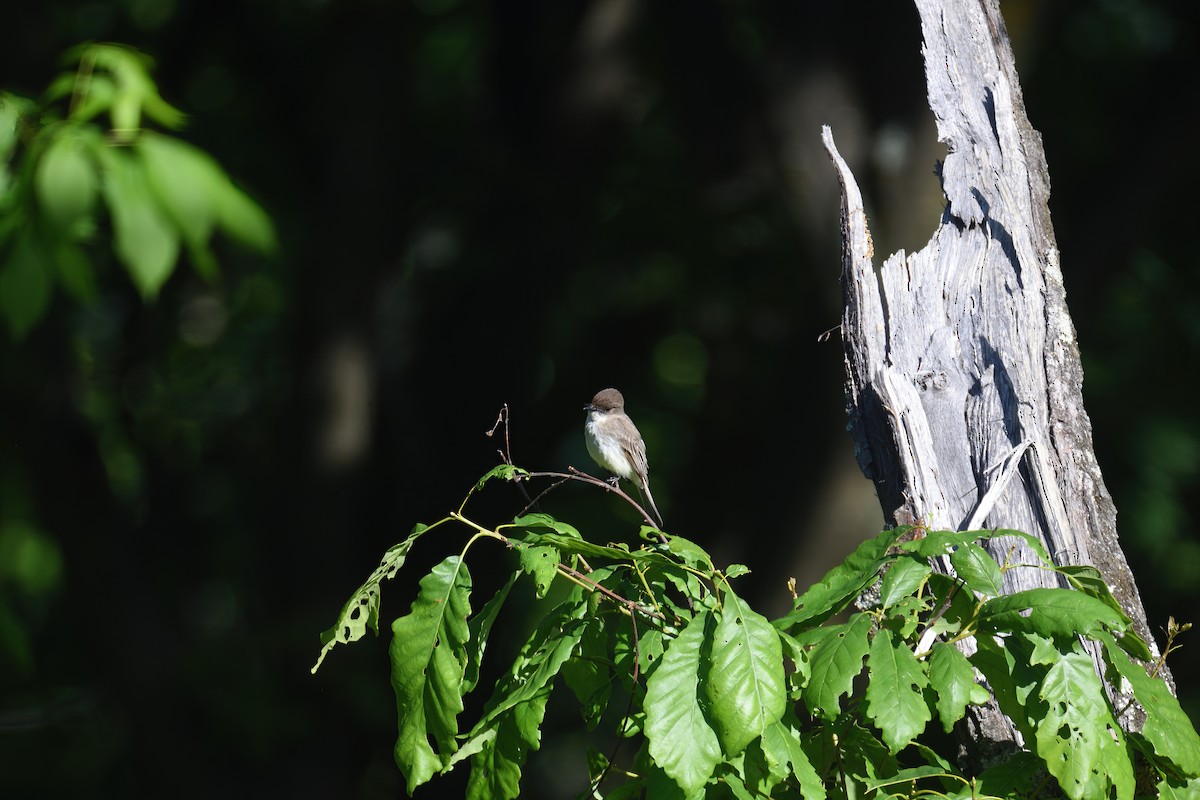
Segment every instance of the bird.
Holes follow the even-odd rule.
[[[624,409],[624,398],[616,388],[607,388],[598,392],[582,410],[588,412],[584,427],[586,444],[589,454],[598,465],[614,474],[614,485],[618,477],[634,482],[652,510],[658,526],[662,527],[662,518],[650,491],[648,480],[648,462],[645,444],[639,431]]]

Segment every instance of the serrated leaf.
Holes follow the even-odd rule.
[[[1108,797],[1110,785],[1115,787],[1118,800],[1126,800],[1134,796],[1134,774],[1122,732],[1105,700],[1104,687],[1094,670],[1091,658],[1084,653],[1070,652],[1049,667],[1039,693],[1048,706],[1045,717],[1038,722],[1036,735],[1037,751],[1064,792],[1073,800]]]
[[[933,645],[929,658],[929,676],[930,684],[937,694],[937,710],[945,732],[949,733],[956,722],[964,717],[966,706],[979,697],[976,689],[982,689],[976,682],[972,666],[963,654],[954,646],[942,642],[938,642]],[[987,697],[985,689],[983,697]]]
[[[799,732],[788,728],[781,720],[768,725],[763,733],[761,743],[762,750],[769,764],[774,765],[772,771],[785,767],[799,784],[801,795],[807,800],[824,800],[827,796],[823,783],[801,745]]]
[[[810,656],[810,678],[803,691],[803,697],[812,712],[832,721],[841,712],[840,697],[850,692],[854,680],[861,671],[863,661],[870,649],[868,634],[871,628],[871,618],[864,613],[854,614],[847,623],[833,627],[829,634],[823,637]]]
[[[1042,717],[1044,710],[1036,692],[1045,673],[1045,667],[1031,666],[1032,645],[1022,637],[1010,636],[1001,642],[991,635],[980,635],[976,639],[978,649],[968,660],[985,677],[1002,712],[1012,720],[1027,742],[1033,740],[1036,721]]]
[[[867,664],[870,676],[866,691],[867,715],[881,731],[883,739],[893,753],[897,752],[923,731],[932,715],[921,691],[928,685],[928,677],[922,664],[903,641],[895,642],[888,630],[879,630],[871,643]]]
[[[649,751],[656,764],[689,796],[703,787],[722,758],[720,741],[702,711],[699,690],[701,678],[702,648],[715,622],[708,611],[700,611],[668,646],[658,666],[647,682],[644,704],[645,728]]]
[[[1101,601],[1076,591],[1056,588],[1037,588],[987,600],[980,608],[979,618],[980,630],[988,632],[1014,632],[1029,631],[1048,637],[1071,637],[1079,634],[1090,635],[1105,628],[1122,631],[1125,623],[1122,615]],[[1023,616],[1023,611],[1030,611],[1030,616]]]
[[[542,545],[538,546],[524,545],[519,545],[518,550],[522,570],[531,575],[534,581],[536,595],[540,600],[545,597],[556,575],[559,563],[558,550],[552,546]]]
[[[926,559],[909,556],[903,556],[896,559],[883,577],[880,588],[880,604],[884,609],[888,609],[903,598],[914,595],[922,583],[932,571]]]
[[[781,644],[778,635],[767,619],[754,611],[732,591],[726,590],[724,597],[724,608],[716,617],[706,675],[702,683],[705,694],[709,719],[727,757],[736,755],[761,734],[767,725],[780,719],[785,707],[786,696]]]
[[[806,623],[812,624],[820,622],[845,608],[848,603],[875,580],[882,566],[894,557],[888,555],[889,549],[906,529],[899,528],[882,532],[874,538],[863,543],[840,564],[829,571],[820,581],[797,598],[794,610],[772,624],[783,630]]]
[[[1104,645],[1107,660],[1129,684],[1136,700],[1145,709],[1147,716],[1141,733],[1153,746],[1157,753],[1173,762],[1187,776],[1200,776],[1200,736],[1163,679],[1151,677],[1143,667],[1132,662],[1112,636],[1106,633],[1101,633],[1094,637]]]
[[[462,693],[467,656],[469,601],[471,582],[467,567],[459,556],[449,556],[420,581],[418,594],[408,614],[395,620],[392,625],[393,638],[390,648],[392,686],[395,693],[398,718],[398,736],[394,751],[395,760],[405,777],[409,794],[448,764],[457,747],[457,715],[463,710]]]
[[[39,245],[28,232],[22,232],[0,265],[0,312],[5,318],[10,332],[14,339],[21,339],[45,313],[51,298],[52,283],[49,267]]]
[[[82,225],[89,223],[95,204],[99,183],[96,167],[88,153],[85,139],[73,125],[54,128],[49,142],[37,163],[34,178],[34,188],[40,207],[59,235],[68,238],[77,238]]]
[[[361,638],[369,627],[378,635],[378,618],[381,594],[380,585],[383,581],[393,578],[403,564],[412,545],[429,527],[418,523],[406,539],[388,549],[378,566],[367,580],[351,597],[343,607],[334,626],[320,635],[323,647],[310,673],[315,674],[329,651],[338,644],[347,644]]]
[[[179,231],[163,211],[148,182],[142,165],[124,150],[106,149],[101,151],[104,169],[103,193],[113,222],[114,251],[144,298],[149,299],[155,297],[175,267],[180,247]]]
[[[980,594],[994,597],[1000,595],[1003,590],[1002,575],[998,564],[982,547],[974,543],[966,543],[957,548],[949,557],[958,577],[964,581],[970,589]]]

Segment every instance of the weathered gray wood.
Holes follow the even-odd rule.
[[[1091,564],[1100,569],[1144,638],[1151,641],[1138,591],[1117,540],[1114,508],[1094,455],[1090,422],[1082,403],[1082,373],[1074,328],[1069,315],[1048,206],[1049,182],[1040,137],[1026,117],[1009,41],[995,0],[915,0],[922,24],[929,101],[948,154],[939,172],[947,205],[930,242],[916,254],[895,253],[875,272],[871,240],[860,192],[827,127],[822,134],[843,188],[843,336],[847,374],[847,404],[858,463],[877,488],[885,515],[893,522],[919,521],[937,529],[1014,528],[1040,536],[1057,563]],[[1019,740],[1004,719],[985,715],[972,721],[974,735],[1000,744]],[[1030,568],[1005,572],[1006,592],[1054,584],[1053,574]],[[1019,563],[1037,561],[1018,540],[996,541],[992,555]]]

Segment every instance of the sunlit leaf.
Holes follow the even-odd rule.
[[[795,610],[783,617],[774,621],[774,625],[785,630],[802,623],[812,624],[823,620],[842,609],[876,579],[882,566],[893,558],[888,552],[897,539],[906,529],[899,528],[882,532],[873,539],[863,543],[839,565],[830,570],[823,578],[795,601]]]
[[[834,719],[840,711],[840,697],[850,692],[854,680],[861,671],[863,662],[869,650],[868,634],[872,624],[869,615],[860,613],[854,615],[847,623],[833,627],[831,634],[824,637],[810,654],[810,679],[803,692],[804,699],[813,712],[828,720]]]
[[[409,551],[414,543],[428,529],[426,525],[417,524],[405,540],[389,548],[378,566],[367,580],[351,597],[343,607],[334,626],[321,634],[322,649],[311,671],[315,675],[328,652],[338,644],[346,644],[358,640],[365,634],[368,627],[378,634],[378,618],[381,594],[380,585],[383,581],[393,578],[405,561]]]
[[[950,560],[959,578],[963,580],[972,591],[988,596],[999,596],[1003,590],[1003,580],[999,565],[984,548],[973,542],[963,544],[951,553]]]
[[[668,646],[658,667],[648,681],[643,705],[646,715],[645,732],[649,745],[649,752],[659,766],[690,796],[704,785],[721,759],[721,746],[701,707],[702,698],[698,690],[701,678],[702,648],[715,621],[708,612],[700,612]]]
[[[1151,677],[1143,667],[1131,661],[1120,644],[1109,634],[1101,632],[1094,637],[1104,644],[1106,658],[1128,683],[1137,701],[1146,711],[1146,719],[1141,732],[1159,755],[1171,760],[1185,775],[1200,776],[1200,739],[1194,726],[1165,682],[1159,678]]]
[[[880,604],[885,609],[890,608],[902,598],[912,595],[931,572],[931,568],[926,560],[911,556],[904,556],[896,559],[883,577],[880,588]]]
[[[930,684],[937,694],[937,711],[945,731],[949,733],[956,722],[964,717],[966,705],[986,703],[989,695],[986,690],[976,682],[974,670],[966,658],[955,646],[941,642],[934,644],[929,657],[929,674]]]
[[[1040,696],[1048,705],[1045,717],[1038,721],[1036,737],[1037,752],[1068,797],[1074,800],[1108,797],[1110,785],[1115,787],[1118,800],[1131,800],[1134,792],[1134,777],[1129,755],[1124,743],[1124,736],[1105,699],[1104,687],[1095,672],[1091,658],[1086,653],[1070,652],[1050,666],[1040,689]]]
[[[479,677],[479,670],[493,624],[511,589],[518,577],[518,573],[513,572],[505,584],[468,622],[469,634],[469,649],[462,690],[464,695],[472,691],[477,684]]]
[[[982,604],[979,615],[980,630],[991,632],[1031,631],[1047,637],[1072,637],[1078,634],[1092,634],[1105,628],[1123,631],[1126,617],[1103,602],[1080,592],[1056,588],[1037,588],[991,599]]]
[[[485,737],[480,751],[472,760],[472,766],[465,797],[469,800],[512,800],[520,795],[521,772],[529,751],[538,749],[540,742],[540,728],[551,689],[550,685],[545,685],[529,699],[509,709],[496,723],[494,736]]]
[[[545,597],[556,575],[559,564],[558,550],[552,546],[544,545],[523,545],[518,545],[519,556],[522,569],[533,577],[537,597],[540,599]]]
[[[823,783],[801,745],[799,732],[786,726],[783,721],[777,721],[766,727],[762,736],[762,748],[767,760],[781,766],[786,765],[799,784],[801,795],[807,800],[825,800],[827,795]]]
[[[406,780],[409,794],[447,765],[457,746],[457,715],[463,710],[462,693],[467,655],[469,603],[471,580],[466,565],[459,556],[449,556],[420,581],[418,597],[414,600],[409,614],[395,620],[392,625],[393,638],[390,648],[392,685],[395,693],[398,719],[398,736],[394,750],[395,760]]]
[[[929,683],[925,665],[915,657],[905,641],[893,641],[890,630],[882,629],[876,633],[871,644],[867,662],[870,678],[866,690],[867,715],[881,731],[883,740],[893,752],[897,752],[923,731],[932,716],[922,691]]]

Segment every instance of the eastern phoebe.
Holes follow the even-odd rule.
[[[630,418],[625,414],[623,397],[619,391],[609,387],[597,393],[589,404],[584,407],[588,414],[585,424],[585,435],[588,452],[597,464],[620,478],[633,481],[652,509],[660,529],[663,521],[650,492],[648,481],[648,463],[645,444],[638,430]]]

